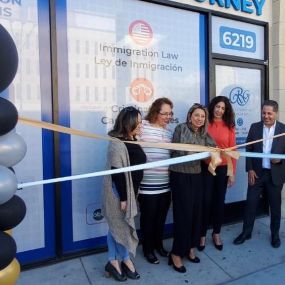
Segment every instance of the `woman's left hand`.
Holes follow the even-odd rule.
[[[235,176],[230,176],[229,175],[228,182],[227,186],[230,187],[234,184],[235,180]]]

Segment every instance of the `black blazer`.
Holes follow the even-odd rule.
[[[276,164],[271,164],[271,174],[273,183],[277,186],[282,185],[285,181],[285,160],[283,159],[280,163]],[[264,138],[263,137],[263,122],[253,123],[250,128],[246,141],[248,142]],[[246,157],[246,171],[254,170],[259,178],[262,174],[262,158],[254,158]],[[273,139],[271,151],[272,154],[285,154],[285,135],[280,137]],[[263,143],[259,142],[251,145],[246,146],[246,152],[256,152],[263,153]],[[275,135],[285,133],[285,125],[276,120]]]

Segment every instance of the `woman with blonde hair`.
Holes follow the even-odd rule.
[[[169,263],[177,272],[184,273],[186,269],[181,259],[186,256],[191,263],[199,263],[200,259],[195,255],[194,248],[199,245],[201,226],[201,212],[203,189],[203,180],[200,160],[196,160],[188,162],[176,164],[170,166],[170,182],[172,194],[173,210],[173,225],[174,229],[172,250],[169,256]],[[188,110],[186,122],[178,125],[175,129],[172,142],[175,143],[194,144],[206,146],[215,146],[215,143],[206,131],[207,127],[207,110],[203,105],[196,103]],[[178,151],[172,151],[172,157],[179,157],[190,154],[186,151]]]

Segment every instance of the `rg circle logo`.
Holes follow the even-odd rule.
[[[130,92],[131,96],[135,101],[140,102],[146,102],[150,100],[153,96],[154,89],[152,83],[148,80],[144,78],[137,78],[131,82],[130,87]]]
[[[237,124],[238,126],[242,126],[243,124],[243,119],[242,118],[238,118],[237,120]]]
[[[144,46],[148,45],[151,41],[153,37],[153,34],[151,26],[146,22],[142,20],[137,20],[133,22],[132,22],[130,26],[129,27],[129,34],[131,38],[135,43],[139,45]]]
[[[249,100],[250,96],[249,91],[247,90],[245,90],[241,87],[234,87],[230,92],[229,98],[231,103],[233,104],[236,103],[241,106],[245,106]]]

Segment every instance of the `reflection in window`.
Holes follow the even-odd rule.
[[[27,84],[26,89],[26,94],[27,100],[31,100],[32,99],[31,92],[31,88],[30,84]]]
[[[115,66],[112,66],[112,79],[115,79]]]
[[[116,90],[113,86],[112,91],[112,101],[116,101]]]
[[[26,72],[27,74],[31,74],[31,66],[30,59],[26,59]]]
[[[89,64],[86,64],[85,67],[85,78],[89,78]]]
[[[9,99],[13,102],[15,102],[15,87],[13,83],[9,86]]]
[[[86,98],[85,98],[88,103],[90,100],[90,89],[88,85],[86,88],[86,95],[85,93],[86,97],[85,95]]]
[[[78,40],[76,40],[76,53],[79,54],[80,54],[80,41]]]
[[[104,49],[103,54],[105,57],[106,55],[106,49]],[[107,43],[104,43],[104,47],[106,44]]]
[[[79,78],[80,76],[80,65],[78,62],[76,65],[76,77]]]
[[[89,41],[86,41],[85,44],[85,54],[89,54]]]
[[[99,101],[99,98],[98,87],[95,87],[94,90],[94,100],[95,102]]]
[[[78,86],[76,86],[76,94],[75,101],[79,102],[80,100],[80,87]]]
[[[103,78],[106,79],[107,77],[107,70],[105,66],[103,69]]]
[[[107,100],[107,87],[104,87],[103,92],[103,101],[106,102]]]
[[[27,49],[31,48],[30,47],[30,37],[31,36],[27,35],[26,35],[25,39],[26,37],[25,42],[26,40],[25,44]]]
[[[21,90],[21,85],[19,82],[16,86],[16,97],[19,101],[22,97]]]
[[[40,100],[41,95],[40,97],[41,93],[40,86],[41,85],[37,84],[37,100]]]
[[[40,74],[40,67],[39,63],[36,63],[36,73],[39,74]]]
[[[14,37],[15,41],[15,42],[17,46],[21,44],[20,43],[21,37],[19,32],[16,32],[15,35],[15,39]]]

